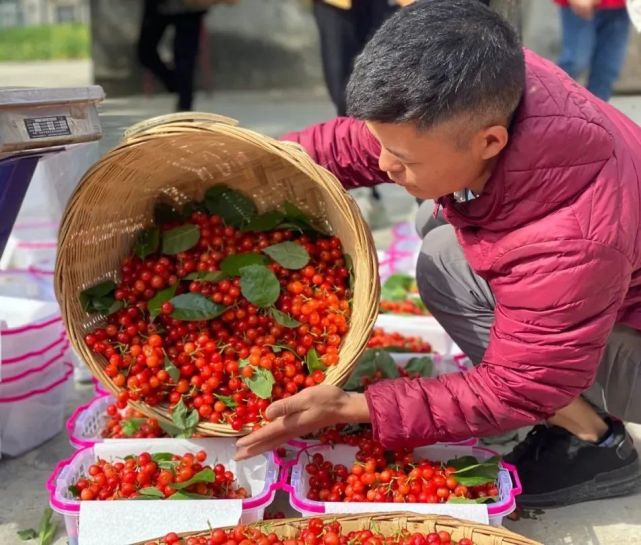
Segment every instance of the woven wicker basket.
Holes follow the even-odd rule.
[[[131,251],[136,233],[152,223],[154,205],[159,198],[180,205],[191,200],[201,200],[209,186],[224,183],[252,198],[260,212],[275,209],[287,201],[294,203],[318,223],[340,238],[345,252],[351,256],[354,270],[353,311],[349,330],[340,349],[339,363],[328,370],[325,383],[340,385],[346,380],[364,348],[378,311],[379,286],[376,256],[371,235],[355,203],[332,174],[316,164],[296,145],[277,141],[237,126],[235,121],[217,115],[194,113],[163,116],[138,124],[127,131],[123,143],[106,155],[87,172],[68,204],[61,226],[55,277],[56,293],[71,341],[94,375],[114,394],[119,390],[104,372],[105,358],[90,351],[83,342],[84,335],[102,321],[103,317],[84,313],[79,300],[79,292],[105,279],[116,280],[121,259]],[[200,423],[197,432],[208,435],[237,435],[228,425]],[[165,407],[151,407],[138,403],[131,403],[137,410],[169,422],[169,414]]]
[[[470,538],[475,545],[543,545],[540,543],[526,538],[505,529],[458,519],[447,516],[432,516],[420,515],[409,512],[400,512],[396,513],[348,515],[344,516],[328,515],[318,518],[338,521],[346,532],[363,529],[376,529],[385,535],[394,535],[400,530],[406,529],[411,533],[420,533],[427,534],[432,532],[445,531],[449,532],[455,542],[464,538]],[[268,527],[269,531],[275,533],[282,538],[288,538],[294,536],[299,529],[307,525],[309,519],[300,518],[296,519],[275,520],[258,523]],[[208,535],[207,531],[180,534],[181,537]],[[161,537],[134,544],[132,545],[144,545],[158,541]]]

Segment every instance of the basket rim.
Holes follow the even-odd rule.
[[[341,523],[352,522],[375,523],[396,521],[401,525],[408,523],[427,523],[431,522],[435,524],[452,525],[486,532],[491,536],[497,539],[503,538],[513,540],[512,544],[525,545],[545,545],[539,542],[523,536],[504,528],[481,524],[445,515],[423,515],[408,511],[396,511],[398,512],[374,513],[365,513],[354,515],[321,515],[314,517],[324,521],[329,520]],[[263,521],[245,525],[249,527],[262,526],[268,526],[270,530],[275,532],[281,528],[285,529],[303,525],[309,521],[311,517],[299,517],[286,519]],[[206,534],[209,530],[179,533],[179,537],[186,537],[195,535]],[[130,544],[131,545],[145,545],[150,542],[158,542],[163,536],[157,537]],[[234,528],[234,526],[226,526],[221,529],[228,530]],[[495,542],[499,545],[500,541]]]

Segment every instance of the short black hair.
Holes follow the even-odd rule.
[[[517,33],[507,21],[477,0],[420,0],[396,13],[376,32],[357,60],[347,90],[348,115],[367,121],[394,123],[413,121],[422,130],[462,114],[468,114],[485,122],[498,122],[509,119],[517,107],[523,93],[525,74],[525,64],[523,50]]]

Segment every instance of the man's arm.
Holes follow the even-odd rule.
[[[594,242],[570,240],[563,252],[558,252],[558,241],[536,244],[509,252],[494,269],[504,271],[490,283],[497,302],[489,346],[480,365],[469,372],[449,374],[430,379],[385,381],[369,387],[366,394],[376,438],[389,448],[487,436],[544,420],[568,404],[592,384],[606,344],[629,283],[631,265],[619,251]]]
[[[344,117],[338,117],[332,120],[311,126],[301,131],[286,133],[280,140],[296,142],[302,146],[315,162],[327,169],[335,175],[346,189],[372,186],[389,180],[385,172],[381,171],[378,166],[378,160],[380,152],[380,146],[362,121]]]
[[[386,448],[406,447],[492,435],[548,418],[587,389],[593,381],[606,343],[616,319],[617,310],[625,295],[632,267],[619,251],[588,241],[569,241],[563,253],[559,253],[558,245],[545,243],[520,248],[503,257],[500,269],[506,272],[491,283],[497,302],[490,343],[481,365],[468,372],[447,374],[436,378],[387,380],[371,385],[365,394],[348,394],[336,387],[323,385],[309,388],[290,398],[276,402],[267,409],[267,417],[276,419],[264,428],[239,440],[239,458],[254,455],[287,440],[338,422],[372,422],[375,436]]]

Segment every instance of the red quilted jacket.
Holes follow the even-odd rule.
[[[388,447],[423,444],[494,434],[547,418],[591,386],[609,334],[616,322],[641,330],[641,128],[609,105],[592,96],[551,63],[526,50],[527,72],[525,94],[511,128],[511,137],[481,197],[459,206],[449,197],[439,199],[447,219],[454,227],[466,257],[475,271],[489,282],[496,299],[495,319],[484,361],[471,372],[445,375],[434,379],[387,381],[368,388],[367,397],[376,435]],[[328,168],[348,187],[370,185],[385,178],[377,166],[378,145],[362,123],[343,117],[282,138],[300,142],[316,161]]]

